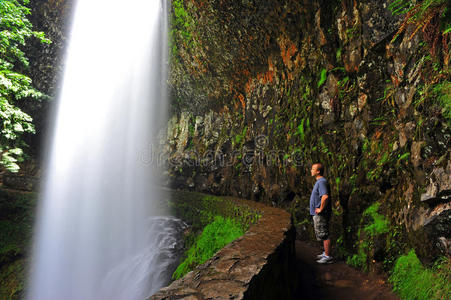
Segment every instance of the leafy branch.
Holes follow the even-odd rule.
[[[19,99],[40,99],[44,98],[44,94],[40,92],[33,87],[31,78],[23,74],[23,70],[28,68],[29,62],[22,48],[26,45],[26,41],[31,38],[36,38],[41,42],[50,44],[50,40],[45,37],[43,32],[33,31],[31,22],[26,18],[30,13],[30,9],[25,6],[29,3],[29,0],[2,0],[0,3],[0,126],[0,153],[1,157],[0,164],[4,166],[9,170],[16,173],[19,169],[17,162],[23,161],[23,152],[22,148],[26,146],[22,138],[23,133],[35,133],[34,125],[32,123],[32,117],[23,111],[16,105]]]

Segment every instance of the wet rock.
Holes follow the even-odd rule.
[[[320,46],[324,46],[327,42],[325,35],[321,28],[321,9],[320,9],[316,12],[315,17],[315,22],[317,34],[317,41]]]
[[[404,16],[397,15],[393,15],[391,11],[387,8],[391,1],[385,0],[383,1],[368,1],[360,3],[359,9],[361,13],[362,23],[362,39],[364,44],[367,49],[370,49],[377,44],[381,42],[398,30],[400,23]]]
[[[201,137],[203,134],[203,117],[199,116],[196,116],[195,120],[194,131],[194,136],[197,137]]]
[[[423,147],[424,147],[426,143],[423,141],[414,141],[413,143],[412,141],[410,160],[411,158],[412,165],[416,168],[418,168],[420,166],[422,158],[421,155],[421,151]]]
[[[358,110],[361,112],[366,105],[367,103],[368,95],[364,94],[366,93],[361,93],[358,98]]]
[[[188,143],[189,133],[190,135],[189,129],[190,123],[189,123],[191,118],[190,114],[186,112],[182,112],[180,118],[177,123],[177,128],[175,129],[177,132],[175,136],[177,140],[177,153],[182,153],[183,151],[186,147]]]
[[[437,246],[441,251],[443,253],[448,253],[448,256],[451,252],[451,239],[443,237],[439,237],[438,239]]]
[[[402,123],[397,126],[397,130],[399,131],[399,143],[400,147],[404,147],[407,143],[407,142],[413,138],[414,131],[415,127],[415,125],[413,122],[409,122],[405,124]]]
[[[4,174],[3,177],[3,186],[7,187],[8,188],[19,190],[30,191],[36,191],[38,187],[39,183],[39,179],[34,177],[23,175],[8,174]]]
[[[429,177],[429,184],[426,189],[426,192],[421,195],[421,201],[426,202],[432,204],[439,202],[449,202],[451,199],[451,163],[448,163],[446,168],[442,167],[438,167],[434,169],[432,173]]]
[[[433,209],[429,209],[425,212],[423,211],[422,215],[416,220],[422,220],[414,226],[417,228],[423,228],[428,237],[434,244],[434,248],[438,250],[445,255],[451,255],[451,248],[449,247],[451,243],[451,234],[449,230],[451,223],[451,202],[444,204],[439,204]]]
[[[337,20],[338,35],[342,42],[344,46],[345,50],[342,56],[344,66],[347,72],[352,73],[357,72],[362,59],[362,41],[360,33],[361,27],[360,29],[361,22],[358,9],[357,2],[353,2],[353,5],[348,7],[342,11],[341,16]]]
[[[338,79],[331,73],[327,78],[326,82],[319,96],[321,107],[325,113],[322,114],[323,124],[326,125],[331,124],[335,120],[337,113],[337,108],[334,104],[334,99],[336,99],[338,91],[337,86]]]

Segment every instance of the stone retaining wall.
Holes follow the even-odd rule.
[[[208,261],[183,277],[162,289],[150,298],[151,300],[163,299],[291,299],[295,291],[296,276],[295,263],[295,230],[292,224],[290,214],[281,209],[266,206],[256,202],[228,197],[222,197],[222,199],[233,201],[239,206],[249,207],[257,211],[261,216],[256,224],[252,225],[245,234],[219,251]]]

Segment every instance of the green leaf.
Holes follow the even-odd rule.
[[[326,80],[327,76],[327,71],[326,69],[322,69],[321,72],[320,76],[320,80],[318,82],[318,88],[322,86]]]
[[[18,168],[17,162],[23,161],[23,152],[21,148],[26,145],[21,136],[26,132],[31,133],[35,132],[31,117],[14,104],[19,100],[43,99],[44,95],[33,87],[31,78],[23,74],[23,71],[27,69],[29,65],[28,59],[23,51],[21,50],[28,40],[34,38],[43,43],[50,43],[43,32],[34,31],[31,23],[27,17],[31,12],[29,8],[25,6],[30,2],[27,0],[0,0],[0,134],[0,164],[13,172],[17,172]]]

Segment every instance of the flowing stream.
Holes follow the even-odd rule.
[[[64,76],[54,123],[54,131],[49,143],[45,179],[42,185],[27,295],[27,299],[61,300],[108,299],[145,299],[169,281],[167,270],[173,268],[180,247],[176,239],[185,226],[182,221],[169,217],[156,217],[167,213],[158,210],[156,204],[163,196],[154,186],[158,184],[158,168],[150,164],[147,151],[166,116],[166,2],[158,0],[78,0],[75,7],[66,59]]]

